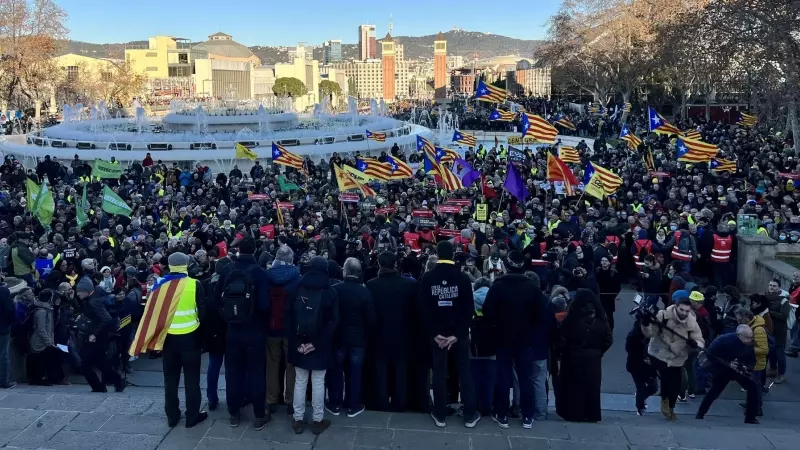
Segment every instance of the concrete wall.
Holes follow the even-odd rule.
[[[737,236],[737,274],[738,284],[743,293],[751,293],[764,292],[770,280],[774,278],[781,279],[781,288],[788,289],[792,281],[794,272],[799,271],[788,263],[778,260],[777,257],[795,255],[800,257],[800,244],[779,243],[773,239],[761,236]]]

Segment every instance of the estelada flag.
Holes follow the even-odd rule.
[[[180,298],[184,290],[189,282],[196,282],[185,274],[167,274],[160,283],[156,284],[151,294],[151,298],[145,303],[145,309],[129,351],[130,356],[137,356],[148,351],[161,351]]]

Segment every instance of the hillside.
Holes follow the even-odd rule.
[[[540,42],[532,40],[522,40],[499,35],[468,31],[452,30],[443,34],[448,44],[448,55],[460,55],[470,59],[476,51],[480,58],[516,54],[525,57],[532,57],[533,52]],[[76,53],[88,56],[100,57],[123,58],[125,45],[146,45],[147,41],[138,41],[126,43],[98,44],[75,41],[64,41],[63,53]],[[404,45],[405,56],[406,60],[421,59],[431,59],[433,55],[433,44],[436,34],[425,36],[398,36],[393,38]],[[293,47],[277,46],[253,46],[249,48],[266,64],[289,61],[289,51]],[[344,59],[353,59],[358,58],[358,44],[342,44],[342,50]],[[313,46],[314,59],[322,61],[322,46]],[[380,44],[377,51],[380,57]]]

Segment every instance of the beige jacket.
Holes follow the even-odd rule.
[[[654,323],[642,328],[644,335],[651,338],[648,349],[649,355],[664,362],[670,367],[679,367],[683,366],[691,350],[685,340],[670,331],[661,328],[658,324]],[[656,321],[665,325],[685,338],[691,339],[697,342],[700,348],[704,348],[704,341],[701,331],[694,314],[690,314],[685,322],[681,322],[677,318],[675,311],[676,306],[672,305],[665,310],[659,311],[656,317]]]

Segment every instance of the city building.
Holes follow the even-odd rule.
[[[431,80],[430,82],[427,77],[415,74],[410,76],[409,83],[409,97],[414,100],[430,100],[434,99],[434,91]]]
[[[447,55],[446,60],[447,71],[449,72],[455,69],[459,68],[463,66],[465,62],[464,57],[460,55]]]
[[[453,95],[471,96],[474,94],[475,84],[475,74],[472,68],[467,68],[463,67],[452,71],[451,70],[450,80],[451,88]]]
[[[359,54],[361,60],[373,59],[376,58],[377,47],[376,32],[376,25],[359,25]]]
[[[341,40],[328,40],[323,43],[323,64],[326,65],[330,64],[334,62],[342,61],[342,44]]]
[[[344,104],[348,94],[350,81],[345,68],[337,68],[331,65],[325,65],[320,67],[320,81],[327,80],[337,83],[341,91],[341,95],[333,95],[331,99],[329,99],[332,106],[338,106]],[[322,91],[318,94],[322,99]]]
[[[545,65],[539,66],[524,59],[518,62],[514,71],[509,71],[507,75],[507,88],[513,95],[522,96],[536,96],[551,97],[551,67]]]
[[[388,32],[382,43],[382,62],[383,64],[382,79],[383,88],[382,86],[383,99],[387,102],[394,102],[396,95],[396,90],[395,45],[391,36]]]
[[[187,39],[177,38],[169,36],[155,36],[149,38],[147,45],[128,45],[125,49],[125,59],[131,66],[132,70],[146,75],[148,79],[148,95],[152,97],[161,97],[188,96],[196,94],[193,79],[195,60],[208,58],[208,52],[201,48],[194,48]]]
[[[349,84],[344,92],[359,99],[380,98],[383,96],[383,61],[376,59],[368,59],[370,60],[359,61],[341,62],[332,64],[332,68],[338,71],[343,71]]]
[[[308,57],[312,50],[301,44],[296,47],[292,61],[289,63],[279,63],[275,64],[275,76],[276,80],[282,78],[296,78],[303,82],[307,90],[307,94],[294,99],[294,105],[296,110],[301,112],[313,107],[313,105],[319,102],[319,89],[320,77],[319,62]]]
[[[434,82],[435,98],[439,99],[443,99],[447,97],[447,44],[443,35],[440,31],[436,37],[434,43]]]
[[[403,99],[408,98],[410,90],[410,76],[409,63],[404,58],[404,46],[400,43],[394,40],[395,60],[395,97],[398,99]]]
[[[254,66],[260,65],[261,61],[248,47],[232,40],[232,36],[221,32],[219,32],[208,36],[208,40],[192,48],[197,51],[202,51],[208,54],[208,59],[235,62],[241,62],[248,63]]]
[[[276,79],[275,74],[275,65],[263,65],[254,68],[254,89],[253,96],[255,99],[259,99],[274,96],[273,87]]]

